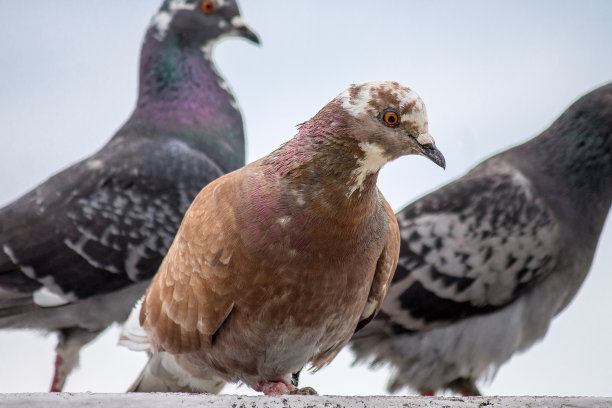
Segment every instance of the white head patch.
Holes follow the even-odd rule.
[[[171,0],[168,5],[168,10],[163,10],[158,12],[152,19],[151,26],[156,27],[157,31],[155,37],[158,41],[162,41],[165,37],[172,20],[177,11],[182,10],[195,10],[198,4],[192,3],[188,3],[187,0]]]
[[[370,81],[356,86],[354,85],[339,94],[336,98],[348,112],[355,116],[370,113],[376,108],[371,104],[382,93],[386,93],[389,98],[395,98],[403,106],[415,103],[413,109],[423,109],[424,105],[418,94],[411,89],[403,86],[396,82],[388,81]]]
[[[397,110],[400,115],[400,121],[411,123],[418,131],[417,136],[425,138],[430,137],[428,133],[428,122],[425,106],[418,94],[411,89],[403,86],[396,82],[390,81],[371,81],[358,85],[354,85],[339,94],[335,99],[350,114],[355,117],[359,117],[364,115],[376,117],[386,108],[393,108]]]
[[[432,136],[428,133],[422,133],[418,135],[416,139],[419,144],[424,145],[429,145],[434,144],[434,140]]]
[[[239,16],[234,16],[231,20],[231,24],[236,30],[245,26],[244,20]]]

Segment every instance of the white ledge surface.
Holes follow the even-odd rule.
[[[179,394],[156,394],[142,393],[120,394],[70,393],[22,393],[18,394],[0,394],[0,407],[5,408],[21,407],[26,408],[51,407],[55,408],[98,407],[121,408],[125,407],[134,408],[278,408],[313,408],[317,407],[334,408],[413,408],[419,407],[436,408],[497,408],[501,407],[592,408],[612,407],[612,398],[608,397],[496,397],[400,397],[378,396],[287,396],[274,397],[256,396]]]

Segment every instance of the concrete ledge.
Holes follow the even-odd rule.
[[[612,407],[612,398],[587,397],[414,397],[364,396],[288,396],[276,397],[224,395],[170,394],[105,394],[83,393],[23,393],[19,394],[0,394],[0,407],[5,408],[11,407],[30,408],[46,407],[61,408],[93,407],[128,408],[247,408],[313,408],[317,407],[334,408],[415,408],[419,407],[436,408],[462,408],[539,407],[554,408],[558,407],[577,408],[597,408]]]

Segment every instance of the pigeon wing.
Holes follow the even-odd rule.
[[[374,278],[364,310],[356,327],[355,332],[359,331],[373,319],[380,309],[390,284],[397,265],[400,243],[400,233],[396,219],[392,209],[383,197],[386,218],[388,219],[388,227],[386,241],[385,245],[377,263]]]
[[[233,172],[213,182],[200,192],[187,212],[174,241],[157,274],[148,290],[141,311],[140,324],[147,329],[157,349],[175,353],[184,353],[197,350],[212,344],[215,334],[230,314],[234,304],[235,278],[233,274],[236,269],[232,243],[239,239],[236,224],[235,210],[230,204],[233,200],[223,199],[231,195],[235,182],[235,177],[238,172]]]
[[[52,177],[24,196],[0,210],[0,288],[5,292],[27,294],[44,287],[49,302],[61,304],[60,298],[69,302],[112,291],[138,281],[151,278],[156,271],[177,229],[184,211],[204,183],[222,175],[223,171],[203,154],[178,141],[157,139],[135,139],[110,144],[93,156],[74,165]]]
[[[493,159],[479,166],[462,178],[428,195],[405,208],[397,214],[401,236],[401,246],[398,267],[382,311],[395,323],[408,330],[421,330],[443,325],[471,316],[496,310],[512,302],[552,271],[557,260],[554,244],[559,232],[553,215],[525,177],[517,170],[497,159]]]

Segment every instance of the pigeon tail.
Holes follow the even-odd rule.
[[[164,352],[152,355],[136,380],[126,392],[175,392],[198,393],[205,393],[218,394],[226,384],[224,380],[213,374],[205,375],[199,372],[197,378],[193,376],[180,366],[177,363],[173,355]]]

